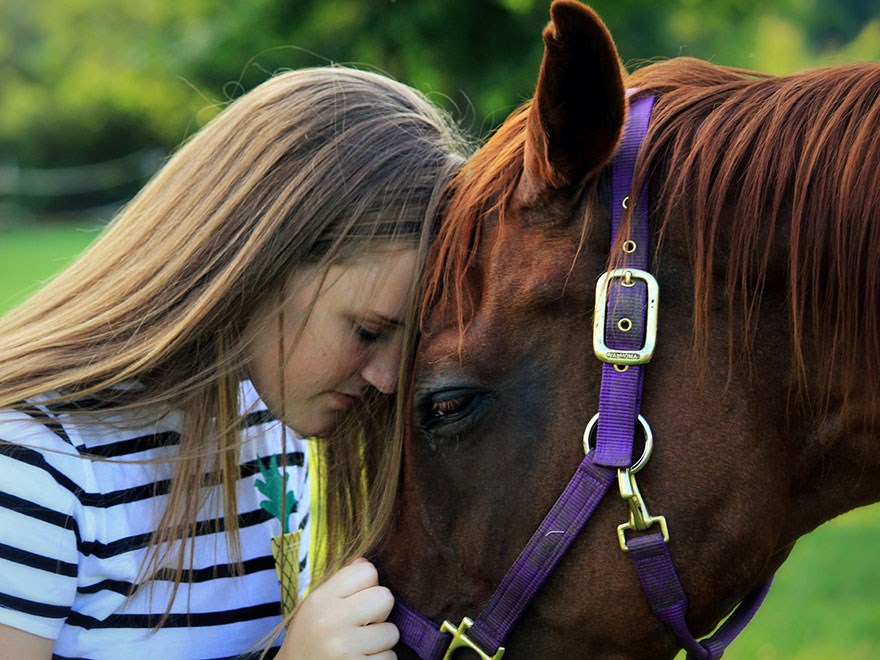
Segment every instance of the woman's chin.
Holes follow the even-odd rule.
[[[287,426],[293,430],[299,437],[308,438],[322,439],[331,435],[336,428],[338,428],[340,420],[340,411],[335,411],[322,415],[316,415],[303,419],[295,419],[287,422]]]

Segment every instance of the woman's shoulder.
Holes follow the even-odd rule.
[[[63,463],[64,457],[95,458],[99,460],[148,461],[171,457],[178,449],[183,421],[181,412],[172,407],[136,406],[121,408],[100,399],[88,398],[58,402],[59,397],[49,394],[26,401],[12,409],[0,410],[0,445],[5,445],[5,454],[30,450],[46,456],[54,456]],[[278,441],[283,439],[287,454],[306,454],[306,441],[280,422],[269,410],[250,381],[244,379],[239,386],[240,417],[246,456],[249,448],[261,455],[285,453]]]
[[[179,413],[154,407],[123,409],[100,399],[87,398],[59,401],[57,396],[49,394],[28,400],[12,408],[0,410],[0,443],[31,449],[42,452],[73,456],[111,459],[136,454],[150,453],[160,449],[176,445],[181,422]]]
[[[0,409],[0,444],[11,445],[45,451],[53,451],[65,454],[79,454],[79,448],[76,441],[71,435],[69,426],[61,420],[57,412],[44,402],[52,399],[48,396],[32,399],[6,409]]]
[[[38,399],[29,401],[8,409],[0,410],[0,480],[3,484],[4,496],[0,510],[0,519],[24,515],[23,511],[40,511],[43,524],[59,516],[64,517],[79,507],[82,494],[88,490],[92,480],[77,440],[71,433],[71,428],[62,421]],[[60,523],[56,527],[61,529],[65,526]]]

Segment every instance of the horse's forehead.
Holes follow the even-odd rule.
[[[581,232],[573,223],[563,227],[556,225],[539,225],[527,226],[520,222],[508,222],[502,224],[488,248],[490,252],[484,259],[485,270],[480,282],[483,289],[480,298],[484,302],[485,314],[499,314],[505,311],[527,315],[565,296],[569,298],[582,298],[590,292],[589,279],[584,271],[585,256],[580,243]]]
[[[443,371],[450,363],[467,364],[495,362],[528,339],[523,333],[532,333],[544,323],[547,311],[563,305],[570,311],[575,307],[586,314],[591,309],[594,285],[585,262],[590,261],[593,268],[601,268],[601,258],[582,251],[579,241],[580,231],[571,230],[550,230],[546,227],[528,227],[519,223],[505,222],[483,235],[480,242],[479,271],[465,281],[462,295],[455,296],[452,304],[440,305],[431,313],[419,352],[419,363],[422,369]]]

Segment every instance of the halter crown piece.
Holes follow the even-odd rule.
[[[685,621],[688,602],[668,549],[669,533],[665,517],[650,515],[635,478],[650,457],[653,439],[649,425],[639,414],[644,366],[652,357],[657,332],[658,286],[648,271],[649,253],[648,195],[647,182],[636,197],[631,191],[636,159],[646,134],[655,98],[643,97],[631,102],[624,138],[612,163],[612,247],[624,250],[623,258],[611,260],[623,266],[605,272],[597,284],[593,339],[594,352],[603,363],[599,412],[588,424],[583,437],[585,456],[566,488],[540,524],[476,620],[464,618],[458,626],[445,620],[440,626],[408,607],[398,596],[389,618],[399,629],[401,642],[415,651],[424,660],[450,660],[457,649],[469,648],[483,660],[500,660],[505,650],[502,644],[614,482],[628,505],[630,518],[616,529],[621,549],[630,555],[653,614],[671,629],[691,659],[716,660],[753,617],[769,589],[770,581],[750,594],[710,638],[698,642],[690,632]],[[645,448],[640,459],[632,463],[634,437],[638,423],[645,435]]]

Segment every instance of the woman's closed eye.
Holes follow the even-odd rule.
[[[355,323],[354,326],[354,331],[359,340],[366,344],[374,344],[385,340],[388,336],[388,328],[384,327],[371,327],[363,324]]]

